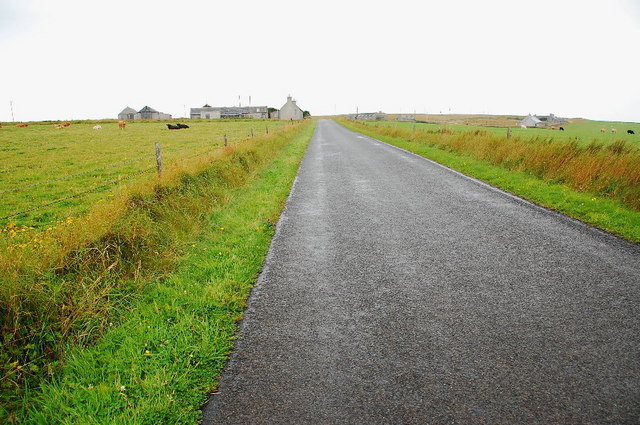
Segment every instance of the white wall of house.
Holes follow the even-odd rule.
[[[292,100],[292,96],[287,96],[287,103],[280,108],[279,115],[279,120],[303,120],[303,111],[297,105],[295,100]]]

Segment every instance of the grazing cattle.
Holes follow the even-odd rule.
[[[0,130],[2,127],[2,123],[0,123]]]
[[[175,124],[181,129],[185,129],[189,128],[189,126],[184,124],[179,123]]]
[[[612,133],[617,133],[617,129],[613,128],[611,130]]]
[[[167,125],[168,129],[171,130],[177,130],[181,128],[176,125],[168,124]]]
[[[92,127],[94,128],[92,129],[96,130],[100,130],[102,129],[101,125],[96,125]]]
[[[521,123],[520,128],[525,129],[527,128],[527,126],[522,124]]]
[[[121,120],[119,122],[118,120],[118,125],[121,130],[125,129],[127,123],[125,122],[127,121]]]
[[[635,135],[635,132],[632,130],[627,130],[627,134],[634,135]],[[1,125],[0,127],[1,129]]]
[[[70,122],[66,122],[61,125],[64,127],[68,127],[72,124]]]
[[[21,124],[16,124],[15,127],[27,127],[30,125],[27,123],[19,123]]]
[[[559,127],[560,132],[561,131],[565,131],[566,130],[562,127]]]
[[[59,129],[64,129],[65,127],[64,125],[60,124],[54,124],[54,128]]]
[[[601,128],[600,132],[602,133],[606,133],[606,129],[605,128]]]

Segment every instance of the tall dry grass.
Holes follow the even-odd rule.
[[[583,147],[575,142],[559,142],[541,138],[529,139],[494,135],[484,130],[476,130],[468,132],[455,132],[445,127],[439,130],[410,130],[380,125],[369,125],[356,122],[350,122],[356,126],[373,130],[379,134],[427,144],[446,150],[463,154],[504,167],[510,170],[530,173],[546,181],[561,183],[579,191],[591,193],[600,196],[618,199],[633,209],[640,210],[640,149],[621,140],[609,145],[593,142]]]
[[[98,204],[86,216],[66,219],[42,232],[14,233],[13,237],[2,239],[0,249],[0,327],[2,334],[0,349],[0,396],[16,393],[32,378],[33,383],[44,374],[54,374],[67,345],[88,344],[115,320],[145,283],[172,271],[184,247],[197,235],[211,213],[229,200],[234,189],[240,187],[279,152],[291,138],[300,133],[306,124],[288,125],[282,130],[195,158],[167,165],[162,176],[122,189],[110,202]]]

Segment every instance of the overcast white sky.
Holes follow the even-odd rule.
[[[243,104],[266,105],[280,108],[290,93],[311,115],[373,111],[433,113],[554,114],[561,116],[640,122],[640,0],[454,0],[336,1],[264,0],[220,1],[214,0],[150,1],[128,0],[0,0],[0,121],[11,121],[10,99],[13,103],[15,120],[114,118],[126,105],[138,110],[146,105],[179,118],[191,107],[237,105],[239,95]]]

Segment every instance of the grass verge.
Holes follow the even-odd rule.
[[[246,298],[266,254],[274,226],[313,130],[313,125],[304,124],[301,128],[273,136],[276,146],[259,153],[264,140],[229,150],[227,158],[233,166],[214,182],[205,178],[204,182],[214,185],[211,197],[195,198],[204,188],[194,183],[198,176],[182,176],[179,184],[172,189],[154,190],[147,196],[129,196],[129,213],[122,216],[124,227],[137,227],[136,238],[114,237],[114,230],[106,232],[99,243],[125,241],[119,245],[119,258],[135,267],[122,269],[112,283],[101,285],[106,279],[91,282],[99,288],[99,307],[72,327],[79,339],[64,338],[60,366],[51,370],[51,379],[39,386],[23,387],[20,408],[12,413],[5,411],[5,418],[40,424],[165,423],[196,423],[206,392],[215,387],[214,377],[219,373],[231,348],[236,322],[241,316]],[[185,218],[200,223],[173,240],[172,247],[159,247],[150,243],[148,221],[161,221],[163,208],[158,209],[156,204],[170,203],[171,210],[190,210],[188,199],[211,203],[210,207]],[[143,261],[146,255],[154,256],[154,249],[165,248],[175,254],[185,252],[177,244],[187,248],[187,254],[180,262],[176,272],[169,275],[170,267],[155,268],[156,276],[164,272],[166,276],[146,283],[135,274],[150,267]],[[89,262],[93,271],[101,269],[85,256],[93,250],[75,249],[66,259],[81,258],[68,272],[75,278],[76,268],[83,271]],[[59,300],[51,307],[64,314],[39,321],[39,325],[54,328],[53,336],[58,335],[56,318],[64,317],[65,304]],[[153,231],[170,235],[178,231],[168,226],[176,219],[170,214],[166,223]],[[82,331],[97,326],[96,337],[88,340]],[[98,263],[106,265],[99,277],[112,272],[102,256]],[[68,279],[59,291],[66,291],[72,280]],[[127,257],[125,250],[136,251],[137,256]],[[199,186],[195,192],[186,189],[185,185]],[[187,192],[187,198],[168,199]],[[264,157],[266,152],[273,153],[267,161]],[[34,298],[42,294],[35,293],[26,298]],[[118,296],[121,292],[128,293],[128,297]],[[31,308],[40,314],[46,312]]]
[[[640,242],[640,211],[630,208],[619,200],[607,198],[587,192],[580,192],[563,184],[544,180],[528,172],[510,170],[486,161],[475,159],[469,154],[464,154],[436,147],[436,142],[430,143],[428,134],[419,140],[408,140],[404,137],[387,135],[375,127],[342,120],[339,123],[350,129],[412,152],[478,179],[542,206],[562,213],[634,242]]]

